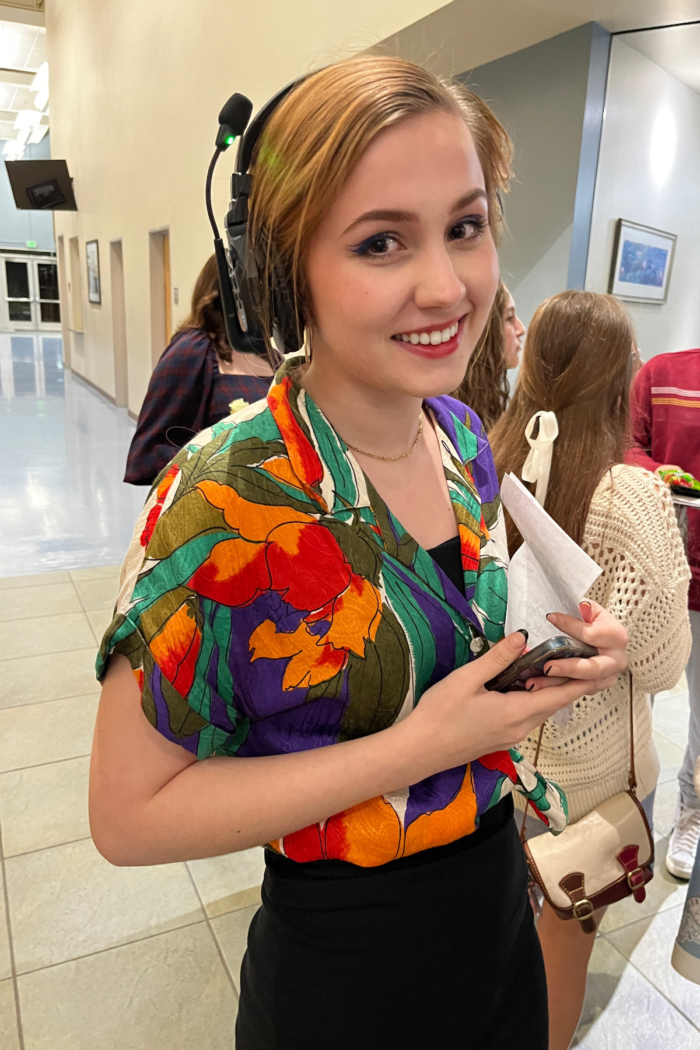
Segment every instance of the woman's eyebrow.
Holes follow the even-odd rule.
[[[418,216],[414,212],[392,209],[376,209],[364,213],[352,222],[344,231],[344,235],[361,223],[372,221],[383,221],[396,223],[405,222],[418,222]],[[487,191],[483,188],[475,188],[455,202],[451,210],[455,212],[473,203],[476,199],[481,198],[487,199]]]

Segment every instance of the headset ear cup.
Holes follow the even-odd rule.
[[[288,282],[281,275],[277,269],[273,274],[271,291],[275,325],[279,331],[283,341],[285,354],[299,351],[303,341],[292,292]]]

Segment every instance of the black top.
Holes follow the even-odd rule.
[[[428,553],[436,563],[443,571],[458,590],[465,596],[464,576],[461,557],[461,544],[458,536],[449,539],[435,547],[428,549]]]

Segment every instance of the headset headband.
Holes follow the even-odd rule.
[[[305,75],[289,83],[270,99],[259,111],[239,141],[236,163],[236,171],[241,174],[247,173],[259,139],[268,121],[283,99],[299,84],[309,76]]]

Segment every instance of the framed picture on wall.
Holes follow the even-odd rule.
[[[618,218],[617,222],[609,287],[609,292],[624,300],[635,302],[662,303],[666,301],[677,237],[676,235]]]
[[[101,304],[101,290],[98,240],[86,241],[87,271],[87,276],[88,298],[89,302],[95,304]]]

